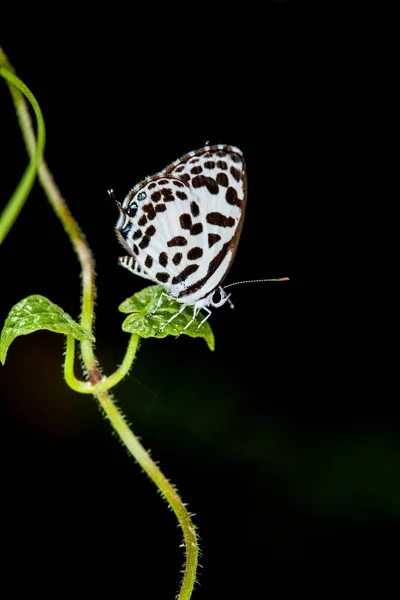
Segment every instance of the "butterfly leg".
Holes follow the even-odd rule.
[[[183,312],[187,305],[186,304],[182,304],[181,308],[155,333],[157,334],[164,330],[165,327],[169,324],[178,316]],[[167,294],[162,294],[165,295]]]
[[[204,318],[198,326],[197,329],[200,329],[202,325],[206,322],[211,315],[212,314],[211,310],[210,310],[206,307],[204,307],[203,310],[208,312],[207,316]]]
[[[200,310],[199,308],[194,307],[193,316],[192,318],[183,329],[182,331],[183,331],[190,327],[190,326],[196,318]],[[204,310],[208,312],[208,315],[201,322],[197,328],[198,330],[204,322],[208,319],[211,314],[211,311],[206,307],[204,307]]]
[[[198,308],[196,311],[196,307],[194,307],[193,316],[191,320],[190,320],[182,330],[183,331],[184,331],[189,328],[191,324],[192,324],[196,317],[198,312]]]
[[[168,294],[167,294],[163,292],[160,295],[156,305],[154,309],[151,313],[149,313],[148,317],[154,315],[160,306],[162,301],[162,297],[164,296],[167,298],[169,298]]]

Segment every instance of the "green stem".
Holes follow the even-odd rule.
[[[66,381],[71,388],[82,393],[93,393],[110,422],[112,426],[128,450],[154,483],[168,502],[176,516],[183,532],[186,554],[185,568],[181,588],[177,600],[190,600],[196,579],[198,556],[198,544],[196,530],[191,518],[178,493],[146,451],[127,424],[122,413],[118,409],[109,394],[107,390],[118,383],[129,371],[135,357],[139,339],[138,335],[132,335],[125,356],[121,365],[113,375],[94,385],[89,382],[82,382],[75,378],[73,371],[75,340],[72,336],[67,336],[67,346],[64,372]]]
[[[23,95],[29,100],[35,112],[37,123],[37,144],[34,151],[31,155],[30,162],[23,175],[18,185],[3,211],[0,215],[0,244],[2,243],[13,225],[23,207],[35,180],[39,164],[44,154],[45,140],[45,128],[42,113],[38,104],[32,93],[27,87],[12,71],[0,66],[0,75],[9,82],[18,88]]]
[[[186,555],[185,569],[180,592],[177,600],[190,600],[196,579],[196,573],[198,557],[198,546],[196,530],[188,512],[183,504],[181,499],[172,485],[163,474],[140,443],[127,424],[123,416],[112,401],[108,393],[104,392],[97,395],[97,399],[114,429],[129,451],[161,492],[174,512],[183,531]]]
[[[136,353],[138,337],[132,334],[123,363],[110,378],[103,378],[97,366],[91,341],[80,342],[83,361],[88,374],[89,382],[80,382],[73,373],[74,353],[74,341],[67,335],[67,348],[65,370],[66,379],[73,389],[85,393],[90,389],[128,450],[159,489],[175,513],[183,531],[186,553],[184,576],[177,600],[190,600],[195,583],[198,555],[198,548],[196,531],[189,514],[175,489],[162,473],[130,429],[106,389],[118,383],[130,368]],[[81,325],[92,333],[94,315],[95,281],[94,263],[92,255],[81,230],[69,210],[45,162],[41,160],[38,171],[39,179],[52,207],[61,221],[78,257],[82,271],[82,287],[83,291]],[[9,85],[25,142],[31,158],[35,153],[37,146],[29,111],[23,96],[14,86]],[[0,63],[13,70],[6,57],[0,46]]]
[[[94,261],[89,247],[82,232],[70,211],[46,163],[43,159],[39,165],[38,176],[41,184],[53,209],[60,220],[72,244],[80,263],[82,274],[82,287],[83,295],[82,300],[81,325],[92,333],[94,314],[95,286],[95,278]],[[28,153],[32,157],[36,152],[36,140],[29,112],[24,97],[14,85],[8,85],[12,96],[16,112]],[[101,381],[101,373],[97,367],[92,344],[85,340],[81,345],[82,358],[90,380],[93,384]],[[4,64],[11,71],[12,67],[0,46],[0,64]]]
[[[68,334],[67,339],[66,352],[64,366],[64,377],[67,384],[72,390],[82,393],[92,394],[94,386],[90,381],[83,381],[79,380],[75,377],[74,370],[75,348],[75,338]]]
[[[81,393],[92,394],[96,394],[110,389],[118,384],[127,374],[132,366],[136,353],[139,341],[139,336],[135,335],[131,335],[127,350],[120,366],[113,374],[107,377],[103,377],[99,383],[93,384],[90,382],[85,382],[77,379],[74,374],[75,340],[73,336],[67,336],[67,341],[66,354],[64,368],[64,376],[67,384],[74,390]]]
[[[139,336],[135,334],[132,334],[125,355],[121,364],[117,370],[111,375],[104,379],[105,380],[98,385],[98,391],[105,391],[113,387],[119,383],[128,373],[132,365],[135,358],[139,342]]]

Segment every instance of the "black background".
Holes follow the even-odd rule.
[[[233,290],[234,312],[226,306],[214,311],[210,321],[217,340],[214,354],[201,341],[187,338],[143,341],[132,373],[114,391],[132,426],[196,515],[203,553],[195,599],[268,597],[278,589],[280,598],[299,590],[316,593],[345,578],[346,566],[383,556],[397,538],[400,513],[398,411],[392,397],[380,393],[377,373],[367,368],[368,338],[360,341],[359,305],[338,272],[341,238],[334,222],[342,199],[335,195],[338,172],[345,170],[348,138],[344,137],[341,104],[347,92],[345,62],[340,66],[341,41],[333,32],[334,13],[303,2],[271,2],[235,15],[233,7],[147,7],[146,13],[118,9],[87,15],[65,8],[24,19],[24,26],[2,30],[4,51],[41,105],[47,129],[46,157],[56,181],[87,238],[96,258],[98,291],[96,313],[97,354],[105,373],[111,373],[121,361],[128,338],[122,331],[118,303],[148,284],[117,266],[120,250],[113,231],[118,214],[106,191],[112,187],[120,200],[136,182],[206,142],[240,146],[247,162],[249,193],[246,218],[238,252],[226,283],[246,279],[289,276],[291,282],[238,287]],[[3,545],[7,549],[6,572],[20,574],[33,592],[53,591],[67,584],[99,594],[113,581],[113,596],[125,589],[136,598],[172,599],[177,591],[182,563],[181,537],[173,516],[152,485],[122,448],[90,398],[73,393],[62,381],[63,339],[54,333],[41,332],[14,341],[4,367],[0,367]],[[78,319],[80,292],[79,268],[69,242],[37,183],[18,221],[2,245],[0,312],[2,321],[13,304],[34,292],[48,297]],[[5,205],[28,161],[6,86],[0,86],[2,167],[1,206]]]

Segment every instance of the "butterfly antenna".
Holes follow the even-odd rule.
[[[115,194],[113,189],[107,189],[109,196],[117,205],[120,210],[121,208],[121,203],[116,199]]]
[[[248,280],[237,282],[223,286],[225,290],[226,289],[233,286],[244,284],[252,283],[269,282],[287,281],[289,280],[288,276],[283,278],[262,279],[252,280]]]
[[[228,302],[231,309],[234,309],[235,307],[233,303],[228,296]]]

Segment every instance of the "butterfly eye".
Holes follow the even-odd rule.
[[[138,200],[140,201],[144,200],[147,196],[148,195],[144,192],[140,192],[138,196],[137,197]]]

